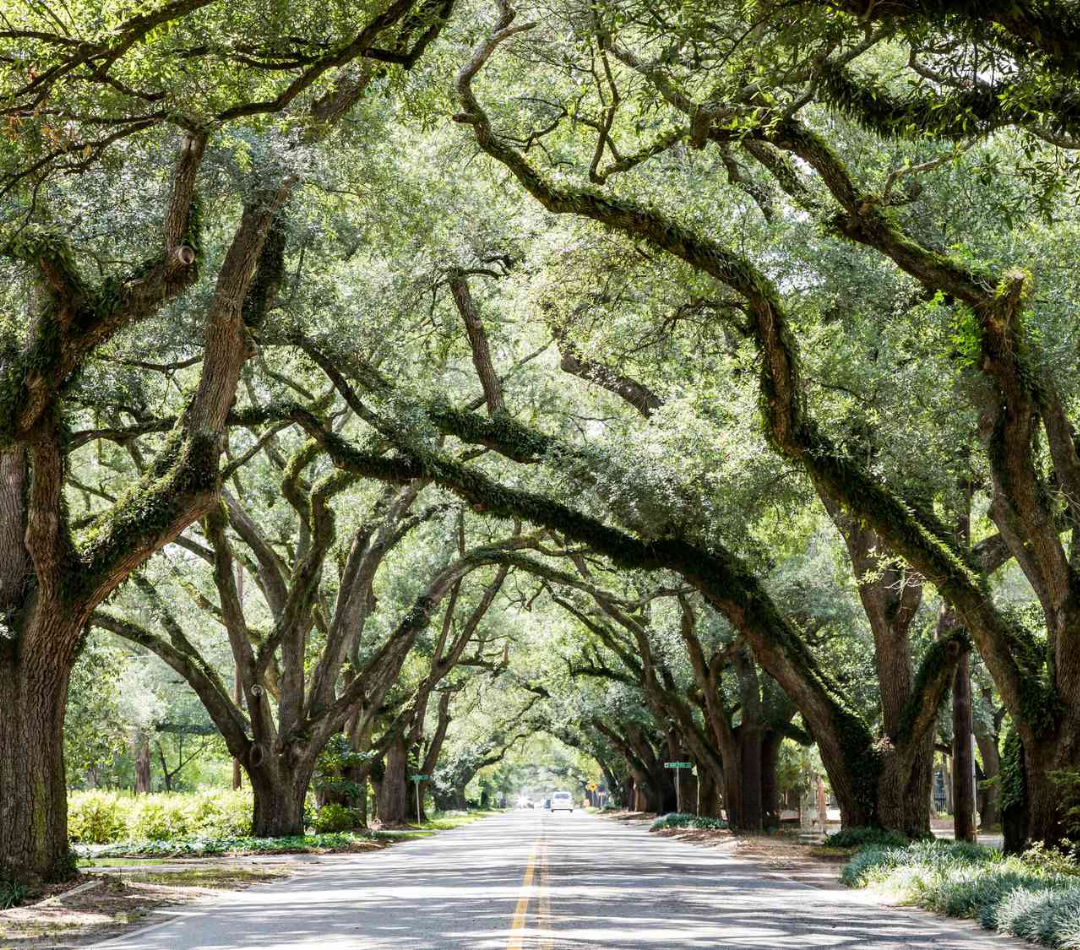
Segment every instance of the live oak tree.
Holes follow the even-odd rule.
[[[126,577],[213,505],[218,485],[218,461],[240,370],[254,350],[250,332],[272,302],[282,260],[268,237],[301,177],[289,162],[315,149],[382,69],[410,66],[443,26],[453,4],[404,2],[336,15],[297,5],[268,18],[247,5],[184,0],[123,19],[101,19],[91,7],[71,10],[64,25],[45,10],[24,10],[0,32],[5,130],[0,151],[0,187],[5,203],[0,251],[18,288],[6,296],[0,399],[0,525],[4,561],[0,573],[4,633],[0,647],[0,867],[6,875],[53,879],[69,874],[62,733],[68,679],[88,617]],[[168,434],[113,503],[82,527],[71,524],[65,499],[65,473],[79,442],[73,435],[80,375],[113,342],[195,288],[212,286],[202,305],[201,369]],[[107,225],[108,192],[79,186],[101,161],[134,173],[169,162],[171,179],[146,195],[137,235],[116,264],[104,249],[113,235],[82,219],[81,203]],[[245,132],[276,138],[280,162],[250,164],[242,186],[213,211],[199,206],[198,178],[206,157],[225,136]]]

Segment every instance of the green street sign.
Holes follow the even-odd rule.
[[[669,762],[665,763],[665,768],[676,769],[688,769],[693,767],[692,762]]]
[[[410,780],[418,783],[429,779],[431,775],[425,774],[421,774],[417,773],[410,776]]]

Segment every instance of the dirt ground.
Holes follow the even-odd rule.
[[[796,835],[784,833],[749,835],[743,834],[737,835],[728,830],[668,828],[653,833],[658,835],[700,846],[726,850],[739,857],[752,860],[760,864],[766,872],[793,879],[809,885],[827,888],[838,886],[840,873],[851,853],[846,850],[833,850],[800,841]],[[657,816],[649,813],[627,812],[607,812],[602,816],[629,823],[652,822]]]
[[[21,906],[0,912],[0,950],[32,948],[58,950],[83,946],[143,925],[147,916],[159,909],[191,903],[211,895],[221,888],[235,889],[287,876],[295,870],[291,864],[259,865],[223,862],[200,862],[198,866],[164,869],[156,866],[120,868],[103,873],[84,873],[72,883],[47,887]]]

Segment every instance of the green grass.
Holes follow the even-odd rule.
[[[902,901],[954,917],[972,919],[989,929],[1023,938],[1060,950],[1080,950],[1080,864],[1074,859],[1037,849],[1022,856],[1007,856],[997,850],[973,844],[926,841],[899,847],[868,846],[855,855],[842,872],[841,880],[850,887],[874,887],[892,893]]]
[[[19,905],[24,899],[28,891],[26,885],[16,881],[0,880],[0,910],[4,910]]]
[[[416,827],[420,829],[434,831],[449,830],[467,825],[484,818],[502,813],[496,810],[477,810],[468,812],[460,811],[454,811],[443,813],[436,813],[429,820]]]
[[[409,840],[428,837],[432,836],[437,829],[432,829],[426,826],[418,828],[384,829],[366,832],[361,836],[374,840]]]
[[[152,884],[179,887],[227,888],[278,879],[289,876],[293,870],[286,868],[242,867],[222,867],[199,867],[167,872],[141,871],[123,875],[123,880],[127,882]]]
[[[77,866],[81,868],[92,867],[158,866],[171,863],[167,858],[130,858],[108,857],[102,858],[87,856],[78,859]]]

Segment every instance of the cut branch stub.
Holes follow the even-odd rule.
[[[196,256],[196,252],[194,248],[187,244],[182,244],[176,248],[175,253],[176,260],[183,266],[190,266],[195,262]]]

